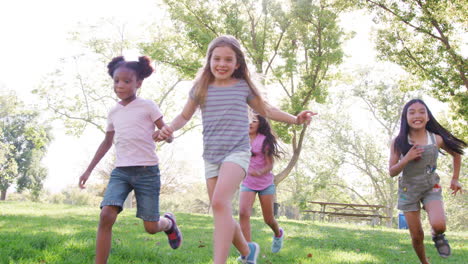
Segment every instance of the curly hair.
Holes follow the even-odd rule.
[[[150,58],[146,56],[140,56],[137,61],[126,61],[123,56],[119,56],[112,59],[107,66],[108,70],[108,74],[113,77],[115,70],[120,67],[124,67],[135,71],[138,80],[142,80],[148,77],[153,73],[154,69],[151,64]]]

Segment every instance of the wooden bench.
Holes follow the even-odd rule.
[[[324,220],[327,215],[329,222],[337,218],[352,218],[369,220],[372,226],[381,223],[381,219],[390,219],[390,217],[385,216],[379,211],[386,207],[381,205],[357,204],[350,204],[342,203],[328,202],[308,201],[308,203],[313,204],[320,205],[320,210],[304,210],[301,212],[308,213],[314,213],[314,220],[317,213],[321,221],[325,221]]]

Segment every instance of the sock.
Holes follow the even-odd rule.
[[[282,237],[283,233],[283,231],[284,230],[280,229],[280,234],[281,235],[277,236],[274,237],[278,238]]]
[[[173,222],[168,218],[164,218],[167,220],[168,224],[165,230],[163,231],[167,231],[165,232],[170,231],[171,231],[171,230],[173,226]]]

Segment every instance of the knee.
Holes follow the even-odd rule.
[[[241,208],[239,212],[239,217],[242,218],[250,218],[251,214],[251,209],[249,208]]]
[[[111,227],[114,223],[117,217],[117,211],[115,210],[103,208],[102,212],[101,210],[99,226],[102,227]]]
[[[212,204],[212,208],[214,213],[222,212],[226,210],[230,210],[231,206],[230,201],[226,201],[221,199],[217,199],[216,197],[213,197]]]
[[[439,221],[441,222],[437,222],[432,225],[432,228],[435,234],[440,234],[445,232],[446,230],[446,225],[444,221]]]

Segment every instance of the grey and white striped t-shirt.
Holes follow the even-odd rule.
[[[252,92],[245,80],[239,80],[235,85],[223,87],[209,86],[205,101],[205,105],[201,108],[202,117],[204,146],[203,157],[207,162],[218,164],[231,153],[250,150],[249,135],[248,104],[246,103],[254,97]],[[193,88],[189,97],[194,98]]]

